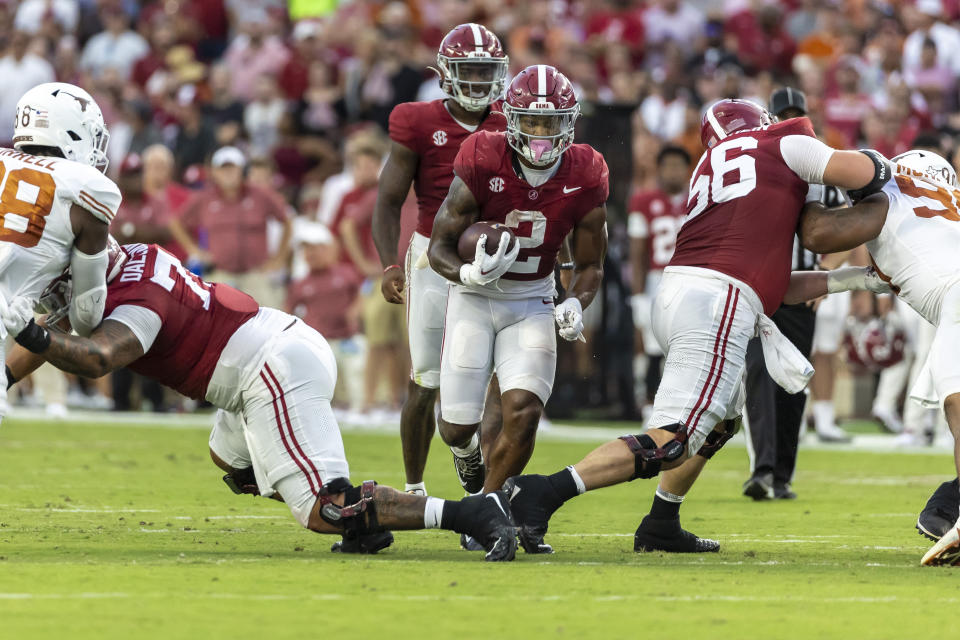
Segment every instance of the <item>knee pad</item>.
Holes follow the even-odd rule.
[[[740,430],[742,423],[742,417],[739,416],[733,419],[723,421],[712,431],[707,436],[697,454],[709,460],[718,451]]]
[[[237,469],[223,476],[223,480],[233,493],[240,495],[247,494],[259,496],[260,492],[256,479],[255,474],[252,467],[241,469]]]
[[[631,481],[638,478],[651,478],[658,475],[664,462],[672,462],[681,458],[685,452],[685,438],[677,437],[667,443],[662,447],[658,447],[652,437],[646,434],[621,436],[620,439],[626,443],[635,457],[635,465],[634,474],[630,477]],[[682,424],[659,427],[668,431],[676,432]]]

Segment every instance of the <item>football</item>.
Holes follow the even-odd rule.
[[[502,234],[505,232],[509,234],[509,240],[508,249],[512,249],[516,239],[510,228],[504,224],[480,221],[473,224],[462,233],[458,241],[458,254],[466,262],[472,262],[476,254],[476,247],[481,235],[486,233],[487,237],[485,249],[488,255],[492,255],[497,252]]]

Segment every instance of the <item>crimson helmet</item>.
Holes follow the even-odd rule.
[[[747,129],[752,129],[770,125],[773,121],[768,111],[763,107],[751,101],[736,99],[725,99],[716,102],[709,106],[702,117],[701,126],[701,141],[705,149],[708,149],[731,134]]]
[[[72,296],[72,279],[69,265],[61,274],[51,281],[40,295],[35,311],[42,314],[48,314],[47,323],[53,325],[68,315]],[[107,247],[108,255],[108,263],[105,281],[110,284],[118,275],[129,257],[112,235],[108,235]]]
[[[513,149],[531,164],[539,166],[550,166],[573,144],[575,123],[580,113],[580,108],[572,85],[568,79],[554,67],[547,65],[531,65],[519,73],[512,81],[507,90],[503,111],[507,119],[506,134],[508,142]]]
[[[450,31],[442,40],[437,56],[437,61],[442,89],[464,109],[475,112],[482,111],[501,96],[505,83],[509,60],[495,34],[482,25],[474,23],[460,24]]]
[[[906,341],[905,331],[893,320],[875,317],[863,322],[850,318],[845,332],[844,343],[848,360],[854,366],[872,372],[878,372],[884,368],[897,364],[903,359]]]

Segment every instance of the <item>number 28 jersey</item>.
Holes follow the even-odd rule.
[[[467,186],[480,206],[480,220],[502,223],[511,228],[520,244],[520,252],[514,264],[499,280],[482,288],[485,295],[497,298],[552,297],[555,293],[554,266],[563,240],[576,224],[592,210],[604,204],[609,194],[607,165],[602,155],[587,144],[574,144],[561,156],[560,165],[555,174],[544,184],[534,188],[520,176],[514,164],[514,153],[507,143],[505,134],[482,131],[472,135],[463,143],[454,163],[454,172]]]
[[[23,296],[35,302],[48,283],[62,272],[69,262],[75,239],[70,216],[72,205],[79,206],[109,225],[120,206],[121,196],[118,187],[98,170],[93,167],[64,159],[34,156],[3,148],[0,152],[0,295],[9,300],[16,296]]]
[[[121,271],[109,284],[104,319],[120,321],[131,328],[144,345],[144,355],[129,366],[132,370],[172,388],[191,398],[204,400],[212,376],[227,342],[241,326],[258,313],[259,306],[250,296],[224,284],[209,284],[187,271],[175,257],[156,245],[132,244],[122,246],[128,258]]]
[[[678,234],[676,250],[668,266],[689,266],[710,269],[728,275],[750,286],[762,301],[765,314],[770,315],[779,307],[789,284],[794,237],[809,185],[788,163],[782,147],[794,136],[815,136],[808,118],[796,118],[759,129],[746,130],[730,135],[705,152],[691,177],[686,219]]]
[[[909,168],[898,165],[893,178],[882,189],[889,202],[885,223],[877,237],[866,244],[867,248],[878,271],[900,297],[934,326],[939,323],[943,294],[960,280],[957,253],[960,248],[960,190],[925,179]]]

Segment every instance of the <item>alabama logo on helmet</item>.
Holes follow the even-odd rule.
[[[580,112],[580,107],[572,85],[568,79],[554,67],[547,65],[532,65],[519,73],[511,82],[506,93],[503,112],[507,120],[506,135],[509,145],[529,163],[536,166],[551,166],[573,143],[575,124]]]
[[[472,23],[457,25],[446,35],[441,43],[437,56],[437,68],[442,90],[467,111],[482,111],[502,95],[506,79],[509,61],[497,36],[483,25]]]

